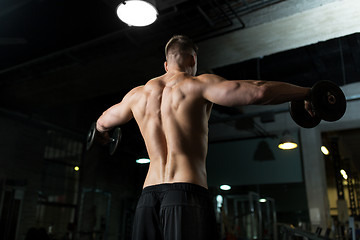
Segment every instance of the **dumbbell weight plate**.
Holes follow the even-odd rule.
[[[335,84],[330,81],[319,81],[312,87],[310,95],[312,105],[316,114],[322,119],[326,121],[336,121],[340,119],[344,114],[346,110],[346,99],[344,94],[340,88]]]
[[[112,134],[111,138],[111,142],[109,144],[109,154],[113,156],[116,151],[121,140],[122,134],[121,128],[120,127],[116,127],[118,128],[115,128]]]
[[[96,125],[94,121],[91,126],[88,132],[86,143],[86,149],[89,150],[92,146],[93,145],[96,132]]]
[[[304,128],[311,128],[315,127],[319,124],[321,120],[320,117],[316,116],[313,117],[306,111],[303,100],[299,101],[291,101],[289,106],[290,114],[293,120],[300,126]]]

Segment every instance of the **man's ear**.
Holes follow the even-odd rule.
[[[166,60],[164,63],[164,65],[165,71],[168,72],[168,65]]]
[[[191,55],[191,63],[190,61],[191,67],[194,67],[196,63],[196,55],[194,54],[195,55]]]

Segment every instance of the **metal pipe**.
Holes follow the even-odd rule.
[[[344,59],[342,45],[340,37],[338,40],[339,46],[340,57],[341,63],[342,74],[343,82],[344,86],[346,83],[346,75],[344,61]]]
[[[0,17],[4,17],[3,16],[8,14],[18,9],[19,8],[20,8],[31,2],[33,0],[26,0],[21,2],[20,2],[13,5],[7,8],[3,9],[0,13]]]
[[[218,1],[214,0],[215,3],[217,8],[218,8],[224,17],[229,23],[231,25],[233,25],[233,22],[226,12],[224,11],[221,5],[221,4],[218,3]]]
[[[214,27],[215,25],[211,19],[209,17],[199,5],[196,6],[197,9],[204,18],[208,23],[211,27]]]
[[[252,113],[247,113],[229,117],[216,120],[211,120],[210,119],[209,124],[214,124],[228,122],[239,120],[247,118],[260,117],[261,115],[272,114],[277,114],[281,113],[288,112],[288,108],[282,108],[278,110],[276,110],[264,111]]]
[[[264,136],[258,136],[244,137],[230,138],[214,140],[209,140],[209,144],[222,143],[226,142],[241,141],[256,139],[270,138],[274,139],[279,137],[278,136],[274,134],[270,135]]]
[[[231,5],[228,1],[229,0],[225,0],[226,5],[227,5],[230,10],[235,16],[241,25],[245,28],[245,24],[242,20],[238,15]]]
[[[28,121],[40,126],[60,131],[68,134],[77,138],[82,139],[84,135],[82,132],[78,132],[67,129],[64,128],[48,122],[46,122],[42,120],[35,119],[28,115],[21,113],[9,110],[2,108],[0,108],[0,114],[6,115]]]

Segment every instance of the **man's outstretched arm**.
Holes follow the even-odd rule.
[[[199,76],[200,79],[205,78],[201,87],[203,97],[209,101],[220,105],[232,107],[254,104],[259,105],[274,104],[278,104],[294,100],[306,100],[311,88],[302,87],[282,82],[253,80],[240,80],[228,81],[216,75],[207,74]]]
[[[131,91],[126,95],[125,96],[121,102],[113,106],[108,109],[101,115],[97,121],[96,125],[96,129],[100,132],[106,132],[119,125],[124,124],[131,120],[133,118],[133,114],[131,108],[132,101],[134,93],[135,93],[135,89]]]

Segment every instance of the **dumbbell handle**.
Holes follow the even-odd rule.
[[[106,132],[102,133],[103,132],[99,132],[96,128],[95,138],[98,143],[100,143],[104,145],[109,144],[107,143],[112,142],[113,139],[108,136],[110,135]]]

